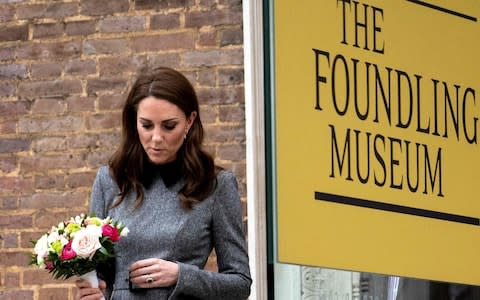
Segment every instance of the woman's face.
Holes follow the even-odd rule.
[[[196,116],[196,112],[192,112],[188,118],[183,111],[176,105],[168,101],[149,96],[140,101],[137,112],[137,130],[141,144],[149,159],[153,163],[158,165],[167,163],[175,160],[178,152],[184,141],[184,137],[191,126]]]

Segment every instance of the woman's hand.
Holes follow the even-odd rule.
[[[80,300],[98,300],[104,297],[103,291],[104,292],[106,288],[106,282],[102,280],[99,279],[99,288],[92,288],[90,283],[87,281],[82,279],[78,279],[75,283],[77,287],[77,291],[75,299]]]
[[[151,258],[149,259],[139,260],[132,264],[130,268],[130,281],[138,287],[141,288],[149,288],[166,287],[175,285],[178,279],[179,268],[178,264],[173,262],[155,258]]]

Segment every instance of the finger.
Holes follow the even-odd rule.
[[[93,294],[95,295],[90,295],[77,298],[77,299],[82,300],[99,300],[103,298],[101,297],[106,297],[102,294]]]
[[[149,259],[145,259],[134,262],[130,267],[130,271],[135,271],[135,270],[150,266],[151,265],[155,264],[159,259],[155,258],[147,258]]]
[[[82,289],[78,289],[78,294],[82,300],[91,299],[96,299],[101,298],[98,296],[103,296],[102,292],[98,289],[94,288],[80,288]]]
[[[91,284],[87,281],[83,279],[78,279],[75,281],[75,285],[79,288],[91,288]]]
[[[156,264],[154,265],[146,266],[141,268],[135,269],[136,270],[130,272],[130,277],[133,278],[141,276],[146,275],[152,274],[160,271],[161,269],[160,265]]]
[[[150,258],[148,259],[140,260],[133,263],[130,268],[130,278],[135,278],[144,275],[155,273],[161,271],[161,266],[163,261],[165,260],[154,258]]]
[[[147,288],[155,288],[160,287],[159,282],[157,281],[147,282],[143,281],[136,284],[135,285],[140,288],[146,289]]]
[[[139,286],[143,286],[149,284],[151,284],[156,281],[156,278],[154,274],[144,274],[142,275],[137,276],[133,277],[130,277],[130,281],[136,285]]]
[[[100,279],[99,280],[99,289],[106,289],[107,285],[105,281]]]

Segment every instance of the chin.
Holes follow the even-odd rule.
[[[172,159],[164,158],[152,157],[154,158],[150,157],[149,156],[149,160],[152,164],[156,165],[160,165],[168,163],[174,160]]]

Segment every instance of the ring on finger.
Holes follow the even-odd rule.
[[[145,283],[146,282],[148,284],[150,284],[154,282],[154,278],[149,275],[146,279]]]

